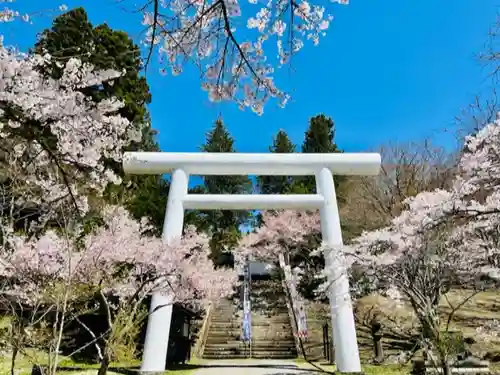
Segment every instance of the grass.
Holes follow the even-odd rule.
[[[403,365],[385,365],[381,366],[369,365],[362,365],[362,371],[367,375],[405,375],[409,374],[411,370],[409,366]],[[314,361],[310,364],[302,359],[298,359],[296,362],[299,367],[305,369],[312,369],[314,368],[333,373],[336,371],[335,365],[329,364],[322,361]]]
[[[360,354],[363,359],[367,359],[373,357],[373,346],[369,324],[373,307],[378,309],[381,313],[383,323],[387,326],[392,326],[397,330],[402,327],[408,329],[416,320],[409,305],[399,309],[394,309],[385,297],[377,295],[371,295],[358,300],[356,308],[358,340],[360,345]],[[476,328],[482,325],[485,321],[493,319],[500,319],[500,291],[486,291],[477,294],[457,311],[451,325],[450,330],[463,332],[465,337],[476,337]],[[311,343],[322,343],[322,334],[320,326],[312,328],[314,321],[320,322],[329,321],[329,308],[326,304],[311,303],[308,309],[308,318],[311,322]],[[483,356],[486,352],[500,354],[500,336],[488,342],[477,340],[471,348],[476,355]],[[454,305],[463,301],[472,292],[465,290],[452,290],[447,296],[449,301]],[[390,339],[387,337],[383,339],[384,349],[387,355],[396,354],[400,349],[395,346],[400,343],[394,338]],[[444,297],[440,305],[440,312],[445,322],[451,310]],[[322,345],[320,345],[319,352],[322,352]],[[397,325],[392,322],[395,318]]]
[[[95,375],[99,367],[99,364],[92,364],[76,362],[68,358],[62,357],[59,366],[58,375]],[[26,356],[20,355],[16,361],[15,371],[17,375],[30,375],[34,363],[42,364],[47,363],[47,354],[33,351]],[[128,375],[135,374],[140,365],[139,360],[125,363],[115,362],[111,363],[108,375]],[[180,365],[172,366],[166,370],[166,374],[185,375],[191,374],[196,368],[196,359],[184,365]],[[10,374],[10,356],[4,356],[0,358],[0,374]]]
[[[480,292],[466,304],[458,310],[452,325],[452,329],[462,331],[466,337],[474,337],[476,328],[481,325],[483,321],[490,319],[500,319],[500,292]],[[362,299],[358,302],[358,321],[374,306],[378,307],[386,318],[392,318],[398,315],[402,317],[409,317],[411,309],[407,307],[396,311],[387,307],[387,301],[381,296],[370,296]],[[76,363],[70,359],[64,357],[60,365],[63,369],[57,374],[66,375],[94,375],[99,365]],[[386,365],[382,366],[366,365],[362,367],[367,375],[400,375],[409,373],[409,367],[394,365]],[[21,356],[16,363],[17,375],[29,375],[34,362],[44,363],[45,354],[33,352],[30,356]],[[366,326],[359,324],[357,328],[360,345],[360,355],[364,361],[372,356],[373,350],[369,331]],[[197,369],[203,367],[203,362],[195,359],[186,365],[168,369],[166,374],[185,375],[191,374]],[[500,354],[500,337],[488,343],[480,342],[475,343],[472,347],[474,353],[496,352]],[[327,305],[315,304],[314,309],[308,309],[308,320],[312,320],[323,321],[328,320],[329,309]],[[113,363],[108,374],[113,375],[123,374],[130,374],[130,369],[137,368],[139,362],[133,363]],[[314,342],[322,343],[321,323],[313,328],[313,322],[310,321],[310,335]],[[456,290],[449,293],[449,300],[454,304],[462,301],[469,292],[462,290]],[[10,357],[0,357],[0,374],[10,374]],[[383,339],[386,354],[392,354],[396,352],[389,340]],[[326,371],[333,372],[336,367],[320,362],[315,362],[316,366]],[[440,307],[441,313],[445,316],[450,310],[445,301],[443,300]],[[296,363],[302,367],[313,368],[303,360]],[[492,364],[491,368],[500,372],[500,364]],[[0,318],[0,329],[9,322]],[[322,347],[320,343],[319,351],[322,352]],[[411,324],[411,319],[405,320]]]
[[[411,365],[362,365],[362,371],[367,375],[407,375],[411,373]],[[298,360],[297,363],[300,368],[308,369],[316,367],[316,368],[333,373],[336,371],[335,365],[319,362],[313,362],[314,365],[311,365],[303,360]],[[500,371],[500,364],[493,364],[489,367],[492,373],[496,373]]]

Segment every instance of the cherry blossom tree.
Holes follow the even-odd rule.
[[[77,321],[95,338],[90,344],[96,345],[101,361],[100,374],[105,374],[110,361],[116,357],[115,351],[121,339],[147,316],[142,307],[146,298],[154,291],[163,293],[171,297],[172,303],[183,303],[200,308],[211,302],[230,295],[237,280],[237,275],[233,270],[215,269],[209,257],[208,237],[195,233],[194,228],[188,228],[184,237],[167,245],[159,238],[142,235],[149,229],[148,223],[134,221],[123,207],[107,207],[103,213],[104,225],[82,236],[82,228],[65,228],[63,235],[49,230],[39,238],[27,238],[11,236],[9,249],[2,247],[0,258],[0,275],[12,281],[2,293],[3,297],[25,306],[44,306],[45,310],[42,316],[49,316],[50,310],[53,320],[41,319],[51,327],[49,338],[42,344],[50,349],[49,374],[55,373],[64,328],[69,321]],[[104,333],[95,333],[78,319],[82,312],[77,309],[87,300],[97,301],[95,307],[104,312],[108,327]]]
[[[186,62],[191,61],[201,70],[202,88],[208,92],[209,99],[214,102],[228,100],[235,101],[242,109],[248,107],[258,114],[262,114],[265,103],[271,98],[276,98],[282,107],[289,101],[289,95],[277,87],[274,80],[275,67],[280,67],[291,62],[292,57],[302,49],[306,41],[310,40],[313,45],[318,45],[321,38],[325,36],[333,17],[322,4],[315,4],[305,0],[295,1],[272,0],[264,2],[249,0],[248,4],[233,0],[193,1],[175,0],[150,0],[139,9],[144,12],[143,24],[148,27],[146,42],[149,46],[159,46],[159,52],[165,67],[163,72],[171,71],[174,76],[181,73]],[[348,0],[331,0],[332,3],[348,4]],[[146,64],[154,49],[150,48]],[[270,57],[270,53],[275,54],[275,59]]]
[[[338,249],[339,256],[344,256],[346,273],[353,267],[364,270],[363,275],[367,282],[358,284],[370,290],[387,290],[393,298],[403,298],[409,301],[421,325],[425,345],[437,350],[439,355],[438,363],[447,372],[450,353],[443,349],[442,324],[437,309],[440,301],[448,291],[457,286],[472,289],[472,293],[460,304],[451,306],[453,313],[479,290],[492,286],[500,277],[500,254],[498,230],[500,223],[500,157],[500,120],[497,120],[467,138],[459,164],[459,169],[449,190],[438,189],[420,193],[404,202],[406,209],[391,221],[390,225],[381,229],[364,233],[342,249]],[[445,324],[448,330],[452,315]],[[333,271],[326,269],[326,274]]]
[[[279,260],[279,254],[289,256],[291,251],[296,249],[300,244],[306,242],[306,236],[314,232],[319,232],[320,226],[319,213],[315,212],[299,212],[288,210],[282,211],[265,211],[262,216],[263,225],[254,231],[243,236],[235,253],[235,261],[240,263],[246,261],[246,259],[277,263]]]
[[[31,22],[32,17],[36,14],[21,13],[15,8],[15,4],[16,0],[0,0],[0,5],[5,4],[4,8],[0,10],[0,24],[3,23],[12,22],[18,20],[25,22]],[[64,4],[58,5],[58,11],[66,11],[68,7]],[[44,13],[50,12],[54,12],[54,9],[45,9]]]
[[[331,0],[330,9],[319,3],[315,3],[305,0],[270,0],[266,2],[251,0],[247,3],[241,3],[236,0],[189,1],[179,0],[148,0],[138,7],[135,3],[130,5],[135,10],[143,13],[143,25],[147,28],[144,43],[147,47],[145,66],[147,67],[154,51],[157,50],[163,65],[162,73],[170,72],[175,75],[181,74],[187,62],[194,64],[200,71],[202,89],[208,92],[208,96],[211,101],[217,102],[230,100],[236,102],[241,109],[250,108],[259,115],[263,113],[265,103],[271,98],[276,99],[280,106],[285,106],[290,98],[289,94],[278,87],[274,81],[275,69],[291,63],[293,56],[302,50],[308,40],[316,47],[325,35],[333,19],[332,11],[335,4],[347,4],[349,0]],[[30,22],[31,16],[17,11],[13,0],[0,0],[8,5],[0,13],[0,22],[9,22],[18,19]],[[122,8],[126,6],[127,1],[121,0]],[[67,9],[66,5],[60,5],[59,10]]]
[[[299,212],[286,210],[284,211],[265,211],[262,216],[263,225],[254,232],[248,234],[243,237],[235,253],[235,261],[240,264],[250,260],[256,260],[278,264],[282,275],[282,281],[288,296],[287,303],[295,315],[296,329],[305,329],[299,320],[304,310],[303,296],[298,293],[297,288],[304,272],[304,268],[308,268],[310,259],[309,254],[303,252],[308,246],[310,233],[317,233],[320,229],[320,221],[318,212]],[[289,259],[299,259],[299,267],[293,267]]]
[[[42,222],[51,219],[65,209],[65,215],[75,214],[84,215],[88,212],[88,197],[100,195],[109,183],[118,184],[122,182],[110,166],[110,161],[121,162],[123,148],[142,137],[140,131],[116,112],[124,104],[112,98],[95,103],[83,94],[86,87],[95,86],[119,77],[122,72],[110,71],[97,71],[90,64],[82,64],[80,60],[73,58],[60,65],[64,70],[62,77],[56,80],[41,74],[38,69],[51,61],[51,56],[25,55],[0,45],[0,161],[2,192],[2,207],[4,223],[3,228],[12,228],[16,217],[23,216],[18,212],[24,208],[37,211]]]

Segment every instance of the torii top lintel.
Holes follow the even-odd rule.
[[[378,175],[381,164],[381,156],[377,153],[320,153],[314,154],[292,153],[281,154],[277,153],[207,153],[203,152],[195,153],[151,152],[125,152],[123,159],[123,166],[125,173],[134,174],[161,174],[170,173],[176,169],[182,169],[187,173],[194,175],[275,175],[290,176],[313,175],[324,168],[330,169],[333,174],[342,175]]]

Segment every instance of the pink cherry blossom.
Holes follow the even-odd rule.
[[[473,135],[467,137],[459,164],[459,171],[449,191],[439,189],[421,193],[405,200],[406,210],[392,220],[389,226],[373,231],[364,233],[342,249],[353,258],[351,262],[372,270],[370,274],[387,286],[401,276],[396,269],[399,264],[404,265],[410,260],[425,257],[428,266],[442,271],[447,268],[446,274],[472,281],[483,275],[495,280],[500,279],[500,241],[498,241],[498,228],[500,228],[500,159],[500,120],[496,120]],[[394,272],[383,272],[384,267],[390,267]],[[450,280],[442,280],[443,285],[447,284]]]
[[[101,84],[119,77],[122,73],[114,71],[98,71],[92,66],[74,58],[69,59],[65,64],[59,64],[63,70],[62,78],[56,80],[41,74],[38,68],[51,62],[51,56],[23,55],[0,45],[0,137],[6,156],[2,161],[6,177],[24,186],[16,201],[17,206],[38,206],[41,213],[57,212],[57,207],[72,206],[83,214],[88,210],[87,197],[89,193],[100,194],[109,183],[118,184],[122,181],[110,168],[107,160],[121,161],[124,146],[141,139],[141,132],[126,119],[116,113],[123,103],[113,99],[104,100],[96,104],[81,92],[82,88]]]
[[[209,257],[208,237],[197,234],[194,228],[188,228],[184,236],[168,245],[159,238],[143,235],[149,225],[133,220],[128,212],[122,207],[108,207],[103,214],[105,225],[86,235],[79,242],[74,241],[82,232],[77,231],[71,235],[69,229],[64,236],[50,231],[39,238],[25,239],[19,238],[11,243],[10,249],[2,247],[0,251],[0,276],[15,280],[9,289],[3,292],[16,296],[28,303],[46,297],[46,291],[59,282],[74,286],[85,285],[92,289],[98,288],[109,294],[120,297],[125,300],[132,297],[141,299],[153,292],[159,292],[172,297],[173,302],[182,302],[197,306],[203,306],[210,302],[230,295],[237,280],[236,271],[226,269],[215,269]]]
[[[242,109],[249,108],[259,115],[263,113],[264,104],[271,98],[275,98],[282,107],[289,101],[289,95],[277,87],[274,81],[274,66],[278,67],[289,62],[291,57],[302,49],[305,39],[317,45],[326,32],[333,17],[327,13],[325,7],[304,0],[296,2],[277,0],[264,1],[250,0],[248,5],[236,0],[193,1],[179,0],[154,2],[153,7],[144,13],[143,22],[149,29],[145,42],[149,47],[158,45],[161,60],[174,75],[180,74],[186,61],[193,61],[202,72],[202,88],[208,92],[209,101],[234,100]],[[266,53],[269,43],[274,43],[278,46],[278,53],[275,59]],[[239,27],[242,17],[248,30]],[[347,1],[332,1],[341,4],[347,4]]]
[[[243,236],[235,253],[235,257],[238,262],[242,262],[247,258],[263,261],[277,262],[280,253],[286,252],[293,246],[304,241],[305,236],[313,232],[318,232],[320,228],[319,213],[303,212],[299,212],[287,210],[277,212],[269,211],[264,212],[262,218],[264,225],[255,231]]]

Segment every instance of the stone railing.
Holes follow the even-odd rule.
[[[304,357],[305,354],[302,349],[303,347],[298,334],[298,318],[295,313],[294,306],[294,302],[293,298],[292,293],[289,287],[289,283],[287,283],[287,279],[291,279],[291,276],[289,266],[286,265],[285,260],[283,254],[279,254],[279,261],[280,267],[284,275],[284,279],[282,280],[282,284],[285,291],[287,308],[292,328],[296,349],[298,355]]]
[[[205,312],[205,316],[201,327],[198,334],[198,337],[195,344],[193,352],[197,358],[201,358],[203,353],[203,349],[204,349],[208,334],[208,330],[212,311],[213,306],[211,303],[207,308]]]
[[[290,293],[287,286],[285,281],[283,279],[282,284],[285,291],[287,301],[286,302],[289,317],[295,342],[296,349],[299,356],[303,356],[303,354],[301,348],[300,340],[298,336],[298,330],[297,319],[295,316],[293,309],[293,302],[291,298]]]

